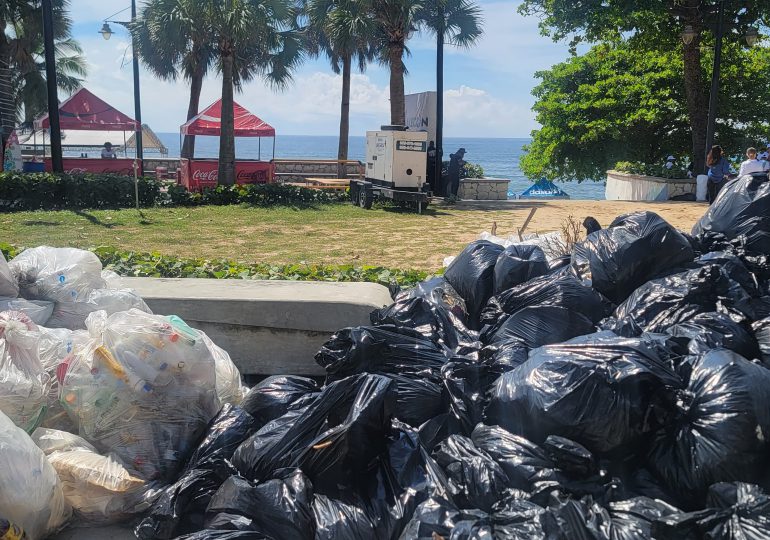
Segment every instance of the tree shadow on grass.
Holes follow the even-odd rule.
[[[27,226],[57,226],[62,224],[57,222],[41,220],[27,220],[22,222],[22,225]]]
[[[121,223],[105,222],[101,220],[93,214],[80,210],[72,210],[76,215],[83,218],[87,220],[91,223],[98,226],[103,227],[107,229],[112,229],[117,226],[122,224]]]

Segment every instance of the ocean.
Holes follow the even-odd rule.
[[[466,161],[481,165],[486,176],[510,179],[509,193],[520,193],[529,187],[533,182],[525,177],[519,168],[519,160],[524,153],[523,148],[531,139],[519,138],[444,138],[444,152],[445,160],[460,147],[466,148]],[[337,156],[338,137],[334,136],[315,136],[277,135],[275,155],[278,158],[298,158],[331,159]],[[574,199],[584,199],[599,200],[604,199],[604,182],[563,182],[558,185]],[[236,143],[236,153],[238,157],[256,159],[260,153],[258,139],[246,138],[237,138]],[[198,136],[196,140],[195,155],[201,157],[216,157],[218,153],[218,138]],[[365,155],[365,136],[351,136],[349,140],[349,158],[364,161]],[[169,151],[169,157],[179,157],[179,133],[159,133],[157,134]],[[267,138],[262,140],[261,157],[266,160],[272,158],[272,139]]]

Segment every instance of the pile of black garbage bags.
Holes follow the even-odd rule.
[[[569,256],[550,260],[537,245],[500,246],[483,240],[469,244],[441,276],[395,295],[393,304],[372,314],[370,326],[341,329],[315,355],[327,374],[323,382],[296,376],[272,376],[250,390],[240,407],[227,405],[213,421],[175,483],[161,491],[135,530],[140,539],[488,539],[753,539],[770,538],[770,182],[749,176],[730,182],[690,234],[682,233],[651,211],[624,215],[576,245]]]

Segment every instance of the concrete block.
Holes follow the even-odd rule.
[[[125,286],[136,289],[151,309],[157,313],[178,315],[189,324],[207,333],[215,343],[227,350],[242,373],[263,375],[280,374],[320,375],[324,371],[313,361],[313,356],[334,331],[349,326],[369,324],[369,313],[393,302],[386,287],[371,283],[310,282],[201,279],[123,278]]]

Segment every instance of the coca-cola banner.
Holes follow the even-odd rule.
[[[92,158],[75,158],[63,157],[63,163],[64,171],[70,173],[109,173],[133,176],[134,172],[133,166],[134,162],[133,158],[104,159]],[[53,171],[51,157],[45,157],[45,170],[49,172]]]
[[[195,159],[191,160],[183,159],[180,164],[182,171],[181,177],[182,185],[192,191],[198,191],[204,188],[218,186],[218,162],[214,160],[207,160]],[[272,182],[273,176],[273,164],[269,162],[255,161],[236,161],[236,184],[259,184]]]

